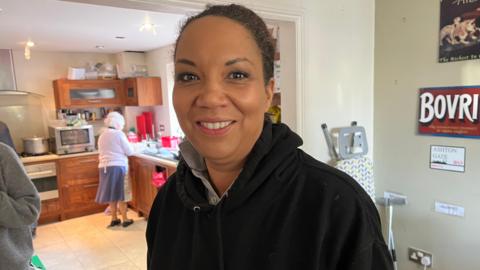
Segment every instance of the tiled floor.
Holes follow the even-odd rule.
[[[37,236],[34,240],[34,244],[35,252],[43,262],[47,270],[54,270],[58,269],[65,270],[106,270],[110,269],[127,270],[137,270],[146,269],[146,245],[145,238],[146,222],[143,218],[139,218],[136,213],[129,211],[129,217],[134,219],[135,223],[126,228],[119,226],[113,228],[107,229],[106,226],[110,221],[110,217],[102,213],[64,221],[41,226],[37,227]]]

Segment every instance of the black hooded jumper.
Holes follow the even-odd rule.
[[[245,166],[226,196],[216,205],[208,205],[205,188],[199,179],[194,176],[185,161],[181,159],[175,173],[157,195],[150,213],[146,235],[148,247],[147,265],[149,270],[171,270],[198,269],[221,270],[393,270],[392,261],[382,237],[378,212],[365,191],[348,175],[314,159],[298,148],[302,143],[301,138],[284,125],[273,125],[266,122],[261,135],[248,157]]]

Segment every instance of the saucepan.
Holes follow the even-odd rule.
[[[35,137],[22,138],[23,142],[24,150],[25,154],[32,155],[37,155],[44,154],[49,152],[49,145],[48,140],[47,138],[34,136]]]

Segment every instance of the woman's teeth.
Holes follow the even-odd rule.
[[[220,129],[224,128],[231,124],[234,121],[226,121],[222,122],[200,122],[201,126],[205,127],[205,128],[213,130]]]

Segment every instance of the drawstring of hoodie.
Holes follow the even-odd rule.
[[[200,240],[199,239],[199,232],[198,232],[200,224],[200,206],[193,206],[194,218],[194,226],[192,251],[192,257],[196,256],[195,255],[194,251],[197,250]],[[195,269],[195,264],[194,266],[195,260],[192,258],[190,261],[190,265],[189,269]]]
[[[216,228],[218,244],[218,264],[219,270],[223,270],[225,269],[224,265],[223,240],[221,226],[221,214],[223,203],[223,199],[218,203],[215,215],[216,223]],[[192,209],[194,213],[194,237],[193,242],[195,246],[199,243],[198,234],[198,229],[200,225],[200,214],[201,208],[199,205],[195,205]],[[195,269],[191,265],[190,269]],[[196,250],[196,248],[194,245],[193,249]],[[193,263],[195,260],[190,261]]]
[[[218,204],[218,209],[216,209],[216,227],[217,231],[218,247],[219,251],[218,258],[219,270],[224,270],[224,261],[223,246],[223,242],[221,226],[221,211],[223,204],[223,198]]]

